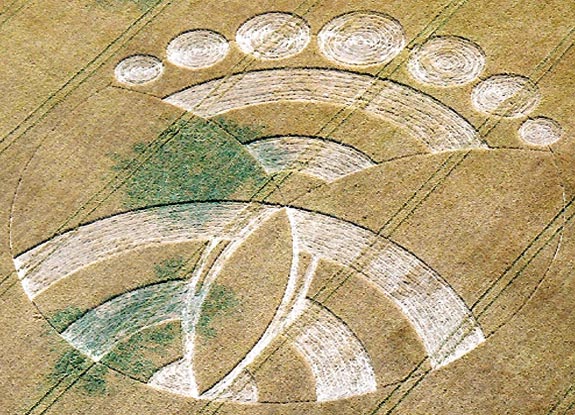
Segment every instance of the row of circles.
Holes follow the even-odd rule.
[[[320,52],[332,62],[349,66],[366,66],[383,64],[392,60],[406,47],[406,36],[401,24],[393,18],[382,13],[357,11],[345,14],[331,20],[318,32],[317,41]],[[467,39],[455,36],[437,36],[416,47],[411,51],[407,65],[408,71],[414,79],[424,84],[441,87],[459,86],[475,81],[484,70],[486,62],[485,54],[479,45]],[[303,51],[311,41],[311,28],[303,18],[290,13],[272,12],[254,16],[239,27],[236,34],[236,43],[242,52],[262,60],[277,60],[291,57]],[[472,91],[472,104],[475,109],[486,114],[509,118],[516,118],[528,115],[535,109],[541,98],[538,88],[528,78],[518,75],[501,74],[492,76],[478,83]],[[210,30],[198,29],[185,32],[170,41],[166,49],[167,60],[178,67],[195,70],[211,67],[224,59],[230,51],[229,41],[222,35]],[[130,85],[142,85],[160,77],[164,68],[162,60],[150,55],[133,55],[121,61],[114,71],[119,82]],[[526,122],[520,130],[520,135],[526,142],[536,145],[548,145],[558,140],[561,134],[560,125],[546,118],[538,118]]]
[[[399,54],[406,46],[406,35],[400,23],[389,15],[373,12],[351,12],[335,18],[326,24],[318,33],[317,40],[320,52],[331,62],[348,66],[367,66],[387,63]],[[472,81],[478,77],[485,65],[485,56],[480,47],[471,41],[453,36],[432,38],[412,52],[408,67],[414,78],[421,82],[434,85],[447,86],[461,85]],[[303,51],[311,41],[311,28],[303,18],[290,13],[272,12],[254,16],[239,27],[236,34],[236,42],[240,50],[246,54],[262,60],[275,60],[289,58]],[[222,35],[211,30],[200,29],[184,32],[169,42],[166,50],[167,60],[177,66],[193,70],[211,67],[224,59],[230,50],[229,41]],[[121,82],[137,85],[152,81],[162,73],[163,65],[158,58],[147,55],[135,55],[118,64],[116,75]]]

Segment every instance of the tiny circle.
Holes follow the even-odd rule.
[[[122,60],[116,67],[114,73],[118,82],[128,85],[142,85],[153,81],[157,79],[162,75],[164,67],[160,59],[151,55],[133,55]]]
[[[519,75],[512,75],[502,74],[492,76],[481,82],[475,86],[472,92],[472,103],[475,109],[481,112],[493,115],[509,118],[518,118],[527,115],[533,111],[539,103],[541,98],[539,90],[535,84],[527,78]]]
[[[406,38],[404,31],[400,23],[389,15],[373,12],[351,12],[335,18],[327,23],[320,31],[318,35],[318,45],[321,52],[328,60],[340,64],[352,66],[365,66],[381,64],[388,62],[398,55],[405,46]]]
[[[476,79],[481,73],[485,66],[485,54],[477,44],[469,40],[454,36],[443,36],[433,38],[413,50],[408,61],[408,69],[412,77],[418,81],[427,84],[444,87],[464,85]]]
[[[255,16],[241,25],[237,31],[236,36],[236,41],[240,49],[247,54],[263,60],[276,60],[290,57],[299,53],[304,50],[311,40],[311,29],[305,20],[298,16],[290,13],[271,12]]]
[[[177,66],[189,69],[201,69],[210,67],[221,61],[227,56],[229,49],[229,43],[224,36],[214,31],[200,29],[182,33],[175,38],[168,44],[166,52],[168,61]]]
[[[522,140],[528,144],[536,146],[547,146],[555,143],[560,140],[562,133],[562,127],[555,121],[545,117],[538,117],[526,120],[519,129],[519,135]]]

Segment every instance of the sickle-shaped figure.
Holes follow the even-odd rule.
[[[294,345],[308,361],[316,379],[316,394],[319,401],[333,400],[375,391],[376,383],[369,356],[359,341],[345,325],[328,311],[306,297],[318,263],[321,259],[332,261],[356,271],[394,302],[412,324],[424,345],[432,367],[438,368],[458,358],[484,341],[483,333],[464,302],[438,274],[411,253],[389,240],[356,225],[324,215],[294,208],[252,203],[229,202],[225,203],[194,203],[154,208],[122,214],[83,226],[51,240],[16,258],[22,282],[29,296],[33,297],[53,284],[83,268],[114,255],[157,243],[177,243],[198,240],[208,241],[202,256],[189,282],[169,282],[140,289],[112,299],[86,314],[61,334],[70,343],[97,362],[120,341],[147,327],[172,320],[181,320],[185,338],[184,358],[158,371],[149,382],[154,386],[197,398],[257,401],[257,387],[247,371],[249,365],[282,333],[291,329]],[[286,214],[290,222],[292,241],[292,261],[286,290],[274,317],[256,344],[234,369],[209,390],[199,394],[194,378],[193,359],[197,324],[202,305],[224,264],[254,231],[278,214]],[[329,353],[319,353],[309,339],[318,336]],[[301,266],[299,259],[302,252],[312,257],[308,265]],[[224,243],[223,250],[214,249]],[[304,316],[313,312],[313,319]]]

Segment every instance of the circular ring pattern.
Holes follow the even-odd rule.
[[[214,31],[200,29],[182,33],[173,39],[167,46],[167,57],[168,61],[175,65],[188,69],[200,69],[212,66],[221,61],[227,56],[229,49],[229,43],[224,36]]]
[[[276,60],[291,57],[301,52],[309,44],[311,37],[311,29],[307,22],[299,16],[288,13],[272,12],[255,16],[241,25],[237,31],[236,36],[236,41],[240,49],[245,53],[263,60]]]
[[[523,141],[531,145],[540,146],[545,146],[550,145],[556,142],[561,138],[562,130],[560,124],[553,120],[545,117],[537,117],[535,118],[526,120],[519,129],[519,135]]]
[[[472,104],[476,110],[489,114],[509,118],[517,118],[527,115],[532,112],[539,103],[541,98],[540,92],[536,85],[527,78],[522,76],[501,74],[492,76],[476,85],[472,92]]]
[[[148,55],[133,55],[122,60],[116,67],[114,73],[117,80],[123,84],[132,85],[141,85],[156,80],[162,75],[164,66],[160,59],[154,56]]]
[[[336,63],[352,66],[365,66],[381,64],[388,62],[398,55],[405,46],[406,38],[403,28],[399,22],[390,16],[374,12],[352,12],[335,18],[326,24],[320,31],[318,35],[318,45],[321,52],[327,59]]]
[[[482,49],[472,41],[454,36],[442,36],[433,38],[413,50],[408,63],[408,69],[413,78],[423,83],[443,87],[464,85],[476,79],[481,73],[485,66],[485,55]]]

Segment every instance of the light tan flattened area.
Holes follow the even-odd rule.
[[[575,409],[575,127],[575,9],[571,1],[454,0],[330,1],[313,0],[211,1],[98,0],[44,1],[12,0],[0,4],[0,338],[0,415],[140,414],[256,415],[572,414]],[[180,178],[161,170],[165,165],[205,181],[185,181],[173,198],[142,196],[140,189],[177,188]],[[228,158],[225,167],[209,170],[215,153]],[[72,250],[94,248],[94,259],[82,260]],[[385,50],[377,48],[388,35],[394,37]],[[163,388],[153,384],[164,369]],[[102,224],[108,233],[89,233]],[[27,288],[31,279],[41,290]]]

